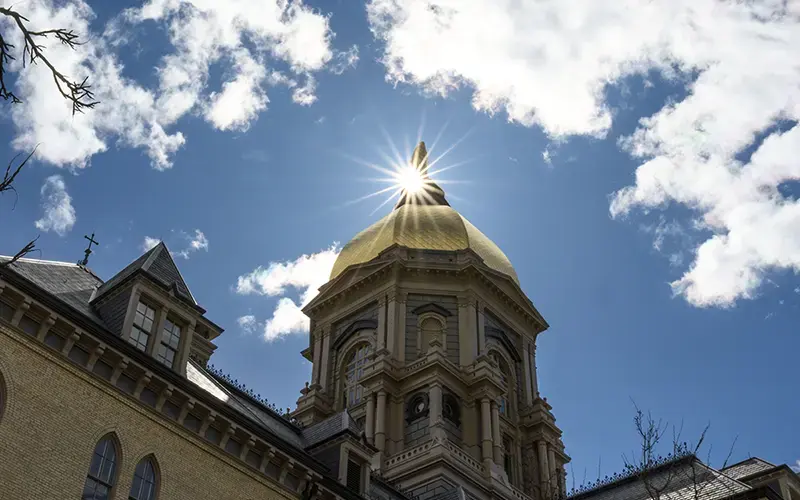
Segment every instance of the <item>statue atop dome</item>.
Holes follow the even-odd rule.
[[[422,179],[422,187],[416,192],[409,192],[405,189],[402,190],[400,198],[395,206],[395,210],[405,205],[450,206],[445,196],[443,189],[430,178],[429,173],[428,153],[424,141],[420,141],[412,153],[411,162],[411,166],[418,171]]]

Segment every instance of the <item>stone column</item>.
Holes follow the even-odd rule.
[[[503,462],[503,458],[502,441],[500,433],[499,410],[497,402],[491,401],[491,408],[492,431],[493,451],[493,456],[496,464],[502,466]]]
[[[386,408],[386,402],[387,394],[385,390],[382,389],[378,391],[376,404],[375,441],[375,445],[381,453],[385,448],[385,436],[386,416],[385,412]]]
[[[547,487],[549,476],[548,478],[549,470],[547,452],[547,443],[543,440],[537,441],[538,455],[538,463],[540,475],[540,487],[543,489]]]
[[[376,334],[377,340],[377,345],[376,352],[379,352],[385,348],[385,343],[387,326],[386,315],[386,298],[383,296],[378,299],[378,321]]]
[[[366,437],[369,443],[372,444],[374,443],[375,403],[375,393],[371,393],[368,398],[366,404],[366,412],[365,431]]]
[[[470,344],[473,360],[478,356],[479,352],[477,317],[476,301],[471,295],[467,297],[467,305],[466,309],[468,334],[470,338]]]
[[[523,353],[523,361],[522,365],[523,371],[524,389],[524,406],[528,406],[532,404],[534,396],[531,373],[531,365],[530,360],[531,360],[529,348],[529,343],[525,341]]]
[[[530,370],[530,381],[532,388],[532,397],[535,401],[539,396],[537,375],[536,362],[536,346],[534,341],[530,345],[528,354],[529,358]]]
[[[465,296],[458,296],[458,314],[459,336],[459,362],[460,366],[465,367],[469,366],[474,362],[475,356],[475,347],[476,335],[474,329],[470,329],[474,322],[470,322],[470,299]]]
[[[548,464],[550,468],[551,487],[555,490],[557,483],[557,479],[559,474],[557,469],[558,467],[555,457],[554,449],[551,447],[548,448]]]
[[[330,358],[329,352],[330,340],[330,327],[325,326],[323,332],[323,336],[321,356],[320,357],[321,361],[320,365],[319,382],[324,392],[328,392],[328,377]]]
[[[442,387],[437,383],[432,383],[429,388],[429,424],[431,431],[431,437],[436,437],[445,438],[442,426],[443,421],[442,414]]]
[[[322,344],[322,328],[315,328],[313,334],[313,344],[312,367],[312,385],[319,385]]]
[[[169,313],[169,308],[166,306],[161,306],[156,311],[155,321],[148,340],[148,344],[145,352],[154,357],[156,356],[158,345],[160,344],[163,333],[163,330],[165,322]]]
[[[189,359],[194,335],[195,335],[196,321],[192,321],[188,326],[180,339],[177,364],[178,362],[177,371],[183,375],[186,375],[186,365]]]
[[[389,292],[387,300],[386,325],[386,330],[385,347],[391,352],[394,346],[397,318],[397,292],[393,290]]]
[[[407,292],[398,292],[397,297],[397,322],[396,320],[397,326],[395,330],[395,341],[394,348],[395,358],[399,361],[403,362],[405,358],[406,330],[406,310]]]
[[[485,317],[482,303],[478,303],[478,309],[477,318],[478,326],[477,324],[478,336],[478,354],[482,355],[486,353],[485,336]]]
[[[488,472],[491,468],[492,456],[492,434],[490,401],[488,397],[483,397],[480,402],[481,404],[481,457]]]

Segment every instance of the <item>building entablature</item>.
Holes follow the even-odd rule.
[[[448,252],[416,250],[397,247],[389,250],[374,260],[366,264],[352,266],[320,290],[320,294],[303,309],[311,318],[331,323],[337,320],[331,315],[326,315],[326,311],[339,316],[345,316],[346,312],[334,306],[347,300],[348,309],[357,308],[360,301],[354,299],[361,290],[364,297],[379,296],[382,292],[381,287],[376,285],[381,280],[396,278],[392,286],[411,289],[422,278],[428,287],[433,282],[440,282],[436,289],[437,293],[450,292],[465,292],[465,283],[479,295],[491,296],[503,310],[507,310],[518,316],[508,320],[520,331],[535,335],[548,328],[548,324],[515,282],[506,276],[492,270],[481,263],[479,257],[470,249]],[[411,252],[415,255],[436,254],[448,254],[454,262],[438,263],[433,267],[430,261],[405,259],[401,257],[403,251]],[[447,282],[452,282],[453,286],[449,287]],[[459,261],[459,256],[466,256]]]

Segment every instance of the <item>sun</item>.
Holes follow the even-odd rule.
[[[425,179],[422,172],[419,169],[412,165],[405,165],[397,170],[394,174],[398,187],[410,194],[420,193],[425,187]]]

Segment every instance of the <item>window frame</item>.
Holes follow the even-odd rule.
[[[342,382],[343,408],[353,408],[363,402],[363,386],[358,383],[364,376],[364,367],[369,363],[372,352],[372,345],[368,342],[359,342],[350,349],[345,357],[345,361],[342,368]]]
[[[136,466],[128,495],[128,500],[157,500],[159,495],[160,477],[158,463],[154,455],[151,454],[142,458],[137,464]],[[150,481],[152,487],[150,495],[146,497],[139,496],[142,491],[142,486],[147,478],[143,475],[140,476],[139,487],[140,485],[139,491],[134,497],[134,487],[137,483],[136,480],[140,470],[140,466],[146,467],[143,473],[147,472],[146,466],[149,466],[152,474],[152,481]]]
[[[154,307],[146,300],[139,298],[138,302],[133,311],[133,317],[131,323],[131,328],[127,340],[133,347],[142,352],[147,352],[151,339],[154,334],[153,329],[157,327],[157,314],[158,308]],[[150,323],[149,330],[145,330],[144,327],[137,324],[137,320],[140,313],[145,321],[149,319]],[[140,347],[142,333],[146,340],[143,348]],[[152,318],[148,318],[146,314],[148,310],[153,312]],[[139,310],[140,306],[144,306],[145,312]],[[136,338],[134,341],[134,333],[136,333]]]
[[[180,321],[175,321],[170,317],[166,317],[160,333],[159,344],[155,347],[154,352],[156,360],[168,367],[174,368],[179,356],[181,342],[183,338],[185,328]],[[165,352],[172,352],[172,360],[167,364],[166,357],[162,357],[162,348]],[[173,337],[177,337],[173,348],[171,341]],[[168,325],[172,325],[172,329],[167,330]],[[175,328],[178,332],[177,336],[175,334]]]
[[[97,442],[93,449],[88,470],[85,476],[82,497],[90,484],[94,484],[92,500],[99,498],[102,500],[109,500],[114,498],[117,481],[122,461],[118,438],[112,433],[104,436]],[[107,480],[102,479],[102,474],[107,460],[107,456],[109,449],[113,455],[111,462],[111,468],[109,472]],[[98,486],[103,486],[106,490],[104,498],[96,496]],[[95,474],[94,470],[95,458],[96,454],[100,456],[100,461],[99,468]],[[103,444],[103,450],[101,454],[97,452]]]

